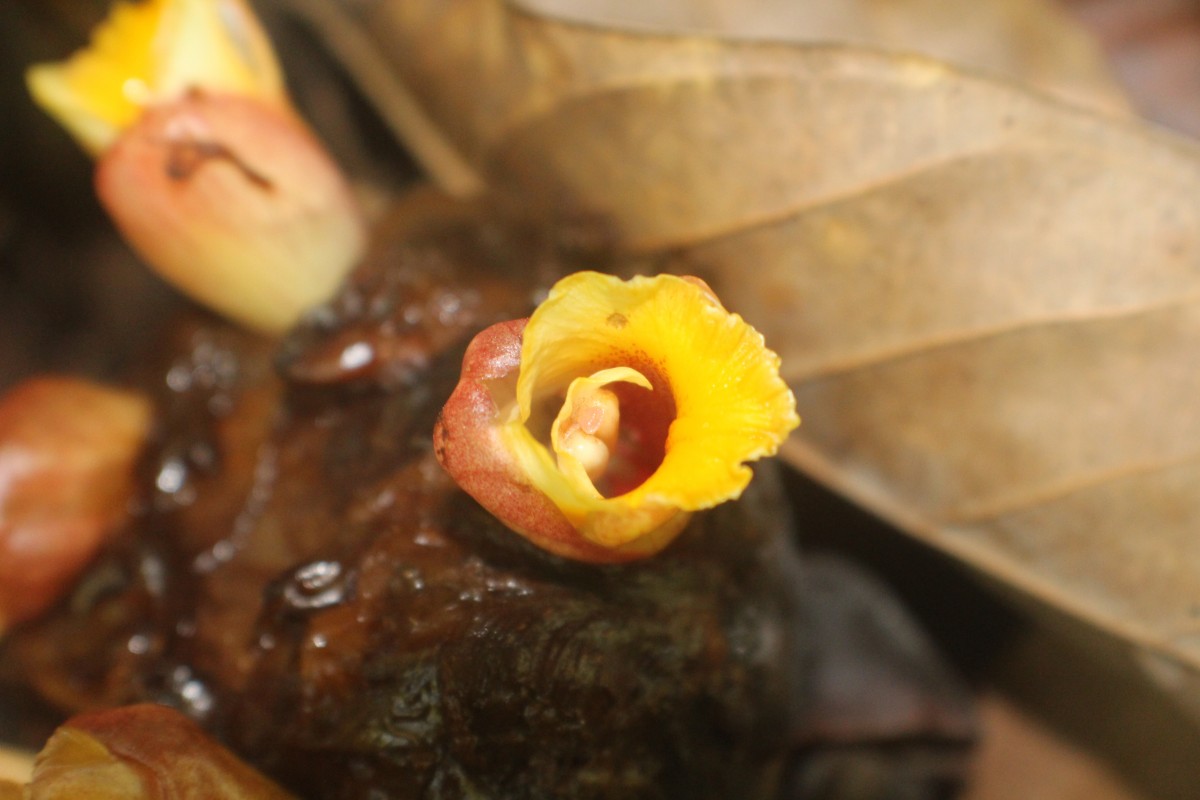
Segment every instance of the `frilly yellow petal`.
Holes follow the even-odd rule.
[[[531,318],[525,330],[516,395],[519,417],[505,425],[504,439],[532,484],[551,498],[587,540],[608,547],[624,547],[678,525],[680,515],[738,497],[752,476],[745,462],[773,454],[799,422],[790,390],[779,376],[779,358],[765,347],[762,336],[739,317],[726,311],[707,287],[698,281],[672,276],[640,277],[627,281],[596,273],[579,273],[561,280]],[[607,498],[558,467],[539,432],[546,426],[544,407],[560,403],[578,378],[622,366],[646,376],[656,392],[666,392],[674,406],[661,463],[637,488]]]
[[[118,2],[105,22],[97,28],[88,47],[62,62],[36,65],[27,72],[28,86],[37,103],[55,118],[94,156],[104,151],[126,127],[134,122],[146,106],[173,99],[193,89],[247,95],[282,104],[285,96],[281,72],[269,42],[244,0],[149,0],[139,3]]]

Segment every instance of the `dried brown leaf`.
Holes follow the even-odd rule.
[[[651,3],[628,0],[515,0],[520,7],[539,14],[615,28],[632,28],[659,33],[715,35],[730,39],[847,44],[925,55],[957,66],[1004,77],[1097,109],[1120,113],[1128,112],[1128,102],[1114,82],[1096,40],[1072,21],[1058,3],[1045,0],[988,0],[966,3],[955,0],[843,0],[833,3],[822,0],[661,0]]]
[[[597,220],[616,249],[663,267],[704,276],[780,350],[805,423],[786,453],[792,462],[906,529],[1021,591],[1051,603],[1139,647],[1160,682],[1190,704],[1200,697],[1200,499],[1200,374],[1193,366],[1200,341],[1200,149],[1191,143],[924,58],[853,47],[640,34],[539,16],[488,0],[442,3],[405,0],[376,6],[369,25],[423,112],[486,183],[526,209],[554,220]]]
[[[459,195],[480,192],[487,182],[481,150],[505,134],[520,116],[537,113],[581,95],[686,76],[715,39],[746,42],[839,43],[935,57],[952,64],[1024,83],[1070,101],[1113,114],[1128,114],[1128,103],[1113,80],[1095,41],[1048,0],[987,0],[964,5],[956,0],[905,0],[898,2],[791,0],[667,0],[651,3],[618,0],[472,0],[456,3],[393,0],[366,6],[346,0],[274,0],[317,30],[427,171],[444,189]],[[637,47],[630,31],[691,36],[684,46],[659,53],[652,39]]]

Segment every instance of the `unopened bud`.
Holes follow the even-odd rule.
[[[196,91],[176,101],[150,108],[98,159],[96,177],[97,195],[125,238],[150,266],[189,296],[250,327],[271,333],[285,331],[306,310],[330,298],[365,247],[366,229],[348,185],[314,136],[288,109],[237,95],[211,95]]]
[[[133,490],[132,467],[144,441],[150,417],[149,403],[138,395],[72,379],[39,377],[19,385],[0,400],[0,630],[39,614],[57,601],[126,513]]]

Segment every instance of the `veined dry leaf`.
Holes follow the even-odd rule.
[[[511,200],[550,219],[599,220],[618,250],[706,278],[780,350],[805,422],[787,453],[794,463],[913,533],[1007,583],[1135,644],[1187,703],[1200,696],[1200,411],[1200,371],[1195,366],[1200,337],[1200,147],[1132,123],[1080,111],[1017,87],[965,74],[934,61],[855,48],[644,35],[536,16],[494,0],[396,0],[363,16],[425,117],[479,177]]]
[[[1008,78],[1099,110],[1126,113],[1130,104],[1113,80],[1097,43],[1052,0],[987,0],[965,3],[958,0],[751,0],[660,0],[648,3],[637,0],[516,0],[518,5],[533,12],[581,22],[677,34],[713,34],[732,39],[849,44],[918,53],[955,65]]]
[[[593,36],[587,49],[598,48],[596,53],[573,52],[560,64],[552,54],[534,47],[513,52],[509,34],[538,37],[551,19],[568,20],[596,34],[618,21],[622,29],[696,34],[695,47],[703,50],[708,35],[729,40],[852,44],[931,56],[959,66],[1018,81],[1067,100],[1110,113],[1127,116],[1130,106],[1114,81],[1096,43],[1051,0],[981,0],[966,4],[953,0],[695,0],[522,0],[454,3],[392,0],[371,4],[342,0],[271,0],[307,20],[334,51],[433,178],[447,191],[462,195],[482,191],[488,177],[479,175],[478,148],[505,134],[514,114],[535,113],[567,97],[610,88],[620,80],[641,76],[655,82],[687,69],[675,53],[663,59],[627,51],[630,42],[619,33],[615,51],[602,37]],[[629,71],[615,69],[618,63],[633,58]]]

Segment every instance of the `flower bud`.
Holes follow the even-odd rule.
[[[264,332],[280,332],[291,326],[302,313],[332,296],[365,247],[365,230],[343,176],[307,129],[287,110],[236,95],[211,95],[197,91],[173,102],[151,107],[104,152],[97,165],[96,188],[102,203],[127,241],[157,272],[188,295],[235,320]]]
[[[143,443],[150,420],[150,404],[138,395],[72,379],[39,377],[17,386],[0,400],[0,632],[15,623],[32,618],[56,602],[126,514],[133,491],[133,465]]]

